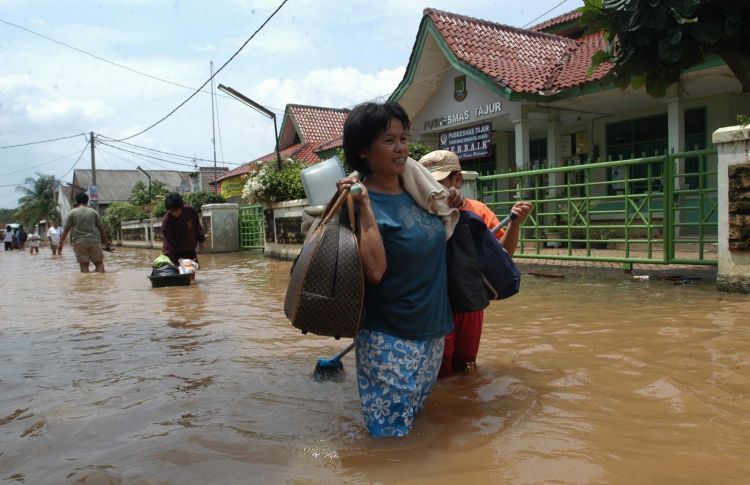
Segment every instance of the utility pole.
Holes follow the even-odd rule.
[[[96,177],[95,154],[95,148],[94,135],[93,130],[90,134],[90,144],[91,158],[92,180],[92,185],[96,186]]]
[[[211,83],[211,98],[212,120],[212,133],[213,151],[214,173],[214,187],[215,193],[218,193],[217,174],[216,147],[215,133],[214,104],[214,90],[213,67],[213,61],[210,61]]]
[[[92,183],[89,189],[90,202],[93,207],[98,211],[98,189],[96,179],[95,151],[95,140],[93,131],[90,131],[90,141],[92,176]],[[92,192],[91,187],[94,187],[93,191]]]

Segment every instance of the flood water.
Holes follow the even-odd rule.
[[[191,287],[152,289],[146,277],[156,251],[119,248],[106,259],[107,274],[80,275],[70,247],[62,257],[52,258],[44,247],[39,257],[19,252],[0,253],[3,280],[0,304],[0,480],[28,483],[341,483],[748,483],[750,479],[750,296],[717,294],[712,283],[677,285],[663,280],[635,281],[620,271],[549,279],[525,275],[521,294],[487,309],[477,373],[439,381],[411,435],[401,440],[373,440],[365,431],[356,389],[353,354],[343,358],[348,374],[343,382],[316,382],[311,378],[318,356],[332,356],[349,342],[302,335],[285,320],[282,308],[290,264],[247,253],[201,256],[202,267]]]

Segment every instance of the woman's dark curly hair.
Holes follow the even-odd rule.
[[[404,109],[397,102],[389,101],[382,104],[378,103],[368,102],[357,105],[350,113],[344,125],[343,132],[343,142],[344,154],[347,164],[365,176],[369,173],[368,161],[360,156],[362,152],[368,150],[375,140],[388,129],[389,122],[394,118],[400,121],[407,132],[410,127],[410,121]]]

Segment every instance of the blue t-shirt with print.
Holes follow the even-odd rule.
[[[446,248],[445,229],[440,219],[417,206],[412,198],[405,192],[395,195],[368,192],[386,252],[387,269],[380,283],[366,285],[364,312],[361,326],[366,329],[383,332],[400,338],[415,340],[425,340],[445,335],[452,330],[453,325],[447,290],[447,270],[445,254]]]

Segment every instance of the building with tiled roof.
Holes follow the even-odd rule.
[[[605,62],[589,74],[592,54],[606,47],[604,32],[584,35],[584,29],[578,23],[580,12],[569,12],[526,29],[504,25],[501,18],[486,20],[429,8],[424,10],[403,80],[390,97],[402,105],[412,119],[412,138],[433,147],[453,150],[458,154],[464,169],[491,172],[514,170],[525,167],[544,167],[586,162],[605,157],[629,156],[634,153],[701,148],[710,145],[710,133],[722,126],[734,124],[737,114],[750,111],[750,97],[741,95],[741,86],[728,67],[717,57],[683,74],[681,90],[674,88],[666,98],[652,98],[642,89],[619,89],[609,75],[612,66]]]
[[[582,14],[575,10],[563,14],[536,25],[530,27],[529,30],[537,32],[542,32],[551,33],[568,37],[575,37],[575,35],[561,34],[561,32],[575,31],[578,30],[583,31],[583,28],[577,26],[577,22]]]
[[[343,125],[350,110],[294,104],[288,104],[285,109],[284,120],[281,126],[279,136],[279,158],[284,159],[290,158],[310,164],[322,161],[320,154],[342,146]],[[222,195],[231,200],[237,200],[241,194],[242,188],[249,172],[258,168],[259,164],[276,161],[277,155],[275,150],[224,174],[218,180]]]

